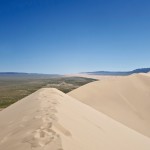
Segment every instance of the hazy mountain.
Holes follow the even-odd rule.
[[[0,77],[29,77],[30,79],[30,77],[34,78],[38,77],[36,78],[45,78],[50,77],[61,76],[57,74],[45,74],[35,73],[31,73],[17,72],[0,72]]]
[[[99,75],[122,75],[120,76],[130,75],[136,73],[146,73],[150,72],[150,68],[139,68],[141,69],[137,69],[130,71],[101,71],[87,72],[82,72],[86,74]]]

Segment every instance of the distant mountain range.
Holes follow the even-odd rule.
[[[84,74],[99,75],[111,75],[114,76],[112,75],[117,76],[123,76],[130,75],[136,73],[146,73],[150,72],[150,68],[139,68],[141,69],[137,69],[130,71],[101,71],[87,72],[83,72]]]
[[[43,78],[52,77],[60,76],[61,75],[53,74],[46,74],[34,73],[30,73],[16,72],[0,72],[0,77],[34,77],[35,79],[35,77],[39,78]]]
[[[130,71],[100,71],[86,72],[82,72],[82,74],[86,74],[97,75],[106,75],[123,76],[130,75],[136,73],[146,73],[150,72],[150,68],[139,68],[141,69],[137,69]],[[54,74],[48,74],[32,73],[16,72],[0,72],[0,76],[3,76],[8,77],[6,76],[10,77],[8,76],[21,77],[53,77],[60,76],[62,75]]]

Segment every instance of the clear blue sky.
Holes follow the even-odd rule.
[[[47,73],[72,73],[86,71],[109,70],[130,70],[143,67],[150,67],[150,0],[0,0],[0,72],[7,71]]]

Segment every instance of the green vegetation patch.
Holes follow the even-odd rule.
[[[63,91],[61,92],[67,93],[81,86],[90,82],[96,81],[97,80],[93,79],[78,77],[57,77],[41,78],[37,78],[31,77],[33,78],[19,77],[13,77],[9,76],[11,77],[0,77],[0,108],[5,108],[19,100],[27,96],[41,88],[45,87],[54,88],[58,88],[56,89]]]

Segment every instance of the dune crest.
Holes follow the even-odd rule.
[[[149,117],[150,111],[150,76],[147,74],[137,74],[129,76],[120,78],[116,80],[108,80],[110,81],[105,80],[93,82],[83,86],[75,90],[70,92],[71,93],[67,94],[91,106],[101,112],[102,112],[116,120],[141,133],[145,135],[150,137],[150,115]]]
[[[134,150],[132,149],[141,150],[149,150],[150,146],[150,139],[129,128],[110,118],[92,108],[65,94],[55,89],[44,89],[38,90],[38,91],[16,103],[12,105],[4,110],[0,112],[0,149],[4,150],[27,150],[31,149],[36,150],[50,150],[48,149],[57,150],[101,150],[99,149],[108,150],[128,150]]]

